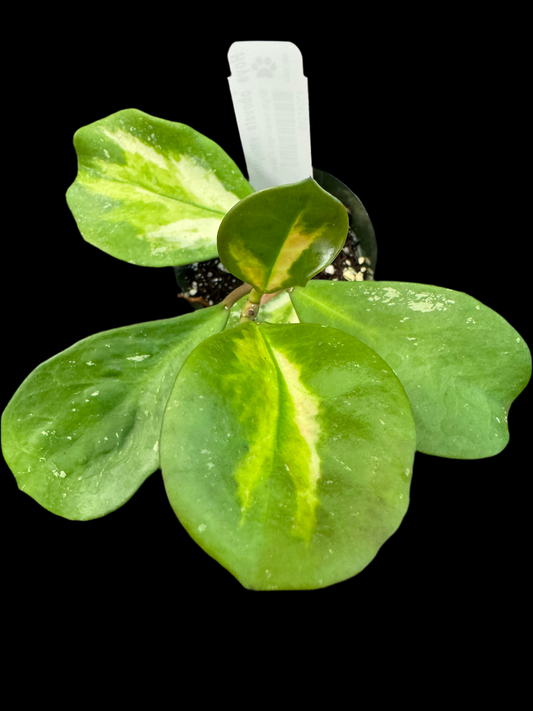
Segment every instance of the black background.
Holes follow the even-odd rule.
[[[520,107],[510,75],[514,62],[493,59],[493,29],[486,35],[441,28],[436,18],[428,20],[424,34],[414,30],[406,17],[372,23],[336,14],[331,26],[315,20],[310,32],[259,29],[255,23],[238,32],[228,19],[208,35],[201,24],[184,23],[177,13],[159,37],[142,31],[142,16],[136,31],[117,35],[87,17],[87,36],[74,24],[68,37],[59,33],[26,47],[32,63],[31,72],[19,69],[12,86],[13,111],[4,136],[7,152],[13,152],[11,189],[5,207],[12,215],[8,257],[4,257],[3,333],[9,348],[3,347],[5,404],[28,373],[41,362],[92,333],[129,324],[170,317],[189,310],[178,295],[172,269],[141,268],[115,259],[82,240],[63,195],[76,176],[76,157],[71,138],[77,129],[123,108],[137,108],[155,116],[188,124],[218,143],[246,171],[228,86],[227,52],[232,40],[271,39],[294,41],[302,51],[309,84],[313,164],[337,176],[359,196],[373,220],[378,242],[377,279],[433,284],[467,292],[500,313],[527,339],[530,319],[521,305],[529,292],[527,255],[522,251],[523,232],[515,227],[518,198],[513,190],[513,172],[521,144]],[[7,525],[3,555],[13,601],[23,598],[49,610],[81,607],[140,617],[169,606],[194,616],[222,609],[231,616],[244,609],[260,617],[271,610],[327,609],[335,623],[360,616],[390,623],[395,634],[409,615],[452,622],[459,616],[481,624],[489,606],[496,608],[522,580],[518,560],[523,550],[523,511],[519,509],[528,465],[527,391],[513,404],[509,418],[511,441],[505,451],[493,458],[466,462],[416,454],[409,510],[401,526],[364,571],[352,579],[320,591],[261,593],[247,591],[188,537],[168,503],[159,471],[152,476],[123,508],[103,519],[74,523],[49,513],[20,491],[4,462],[1,483]]]

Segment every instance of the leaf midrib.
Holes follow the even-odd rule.
[[[262,332],[260,326],[256,326],[257,331],[261,337],[277,374],[278,404],[276,421],[275,426],[275,448],[272,460],[271,470],[268,477],[268,495],[266,499],[265,511],[263,520],[262,533],[262,538],[260,550],[260,559],[262,560],[266,552],[266,523],[268,519],[268,515],[271,499],[272,499],[271,488],[272,475],[274,470],[274,464],[276,460],[276,453],[279,448],[279,428],[281,405],[281,388],[280,379],[283,379],[283,375],[270,346],[268,341]]]
[[[225,215],[227,212],[208,207],[199,203],[182,199],[174,196],[169,195],[162,191],[152,190],[131,180],[123,180],[118,178],[106,176],[95,169],[90,168],[83,164],[83,169],[87,172],[101,179],[133,186],[148,193],[151,193],[172,201],[194,206],[221,215]],[[80,181],[83,186],[83,182],[80,179]]]
[[[292,234],[294,227],[297,223],[303,211],[301,210],[291,224],[288,230],[282,243],[281,244],[274,261],[268,272],[268,277],[265,284],[265,289],[268,289],[274,271],[279,261],[282,252],[285,246],[290,235]],[[294,264],[297,260],[292,264]]]

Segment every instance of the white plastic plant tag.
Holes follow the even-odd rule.
[[[262,41],[239,41],[232,44],[228,53],[231,75],[228,79],[248,172],[249,181],[256,190],[296,182],[312,176],[308,91],[307,80],[303,73],[303,63],[301,51],[292,42]]]

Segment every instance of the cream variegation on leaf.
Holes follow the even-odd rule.
[[[341,202],[320,187],[313,179],[309,178],[300,182],[262,190],[243,199],[230,210],[220,225],[217,241],[220,258],[226,269],[243,281],[252,285],[258,293],[272,293],[295,286],[301,286],[332,262],[345,244],[349,225],[346,209]]]
[[[323,587],[355,575],[371,561],[384,541],[397,529],[407,509],[416,438],[413,418],[405,392],[391,369],[372,349],[337,329],[309,324],[283,325],[247,322],[208,339],[193,351],[179,373],[165,412],[161,440],[161,464],[168,497],[183,526],[200,546],[238,578],[245,587],[256,589],[299,589]]]
[[[230,208],[253,190],[233,161],[217,144],[188,126],[153,117],[138,110],[131,109],[118,112],[82,128],[75,133],[74,141],[78,157],[78,176],[66,194],[68,203],[84,239],[112,255],[135,264],[150,266],[180,265],[209,259],[217,256],[216,237],[221,221]]]

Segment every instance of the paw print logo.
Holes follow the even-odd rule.
[[[276,69],[276,65],[271,59],[267,57],[264,59],[260,57],[257,57],[254,63],[251,65],[253,70],[256,72],[256,77],[272,77]]]

